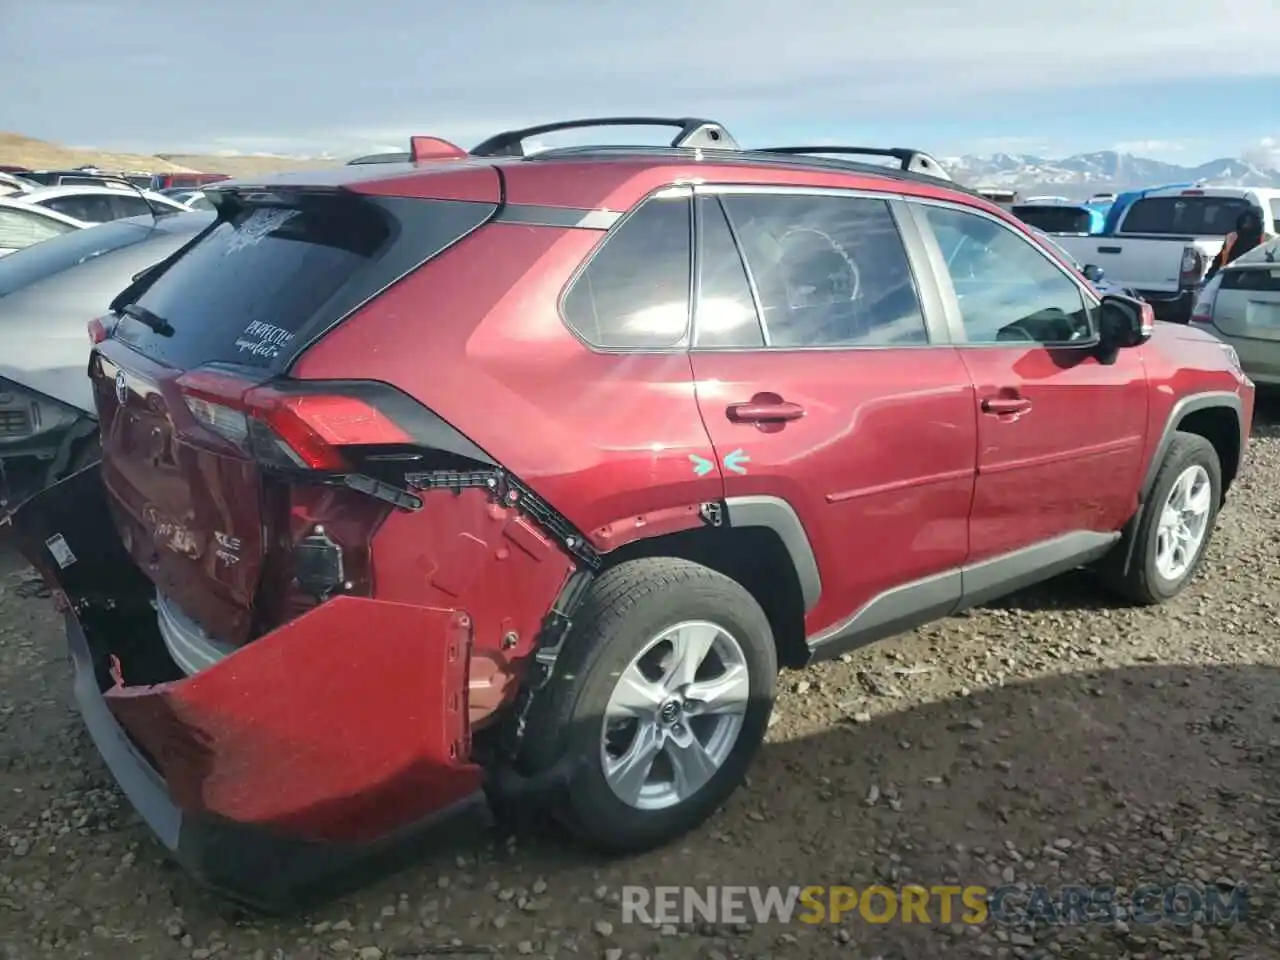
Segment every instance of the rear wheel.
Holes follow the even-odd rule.
[[[588,593],[556,667],[556,675],[536,706],[526,731],[527,757],[534,770],[544,770],[568,758],[569,780],[555,815],[591,846],[614,852],[634,852],[665,844],[705,821],[740,784],[764,736],[773,702],[777,670],[776,653],[768,620],[754,598],[738,583],[704,566],[673,558],[648,558],[625,563],[604,573]]]
[[[1102,565],[1100,573],[1109,587],[1129,601],[1146,605],[1161,603],[1177,595],[1193,579],[1203,560],[1216,523],[1222,488],[1220,461],[1213,445],[1200,435],[1178,432],[1167,450],[1148,501],[1133,535],[1133,553],[1127,573],[1121,568],[1130,542],[1124,539]]]

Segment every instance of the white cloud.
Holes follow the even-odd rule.
[[[1265,137],[1241,153],[1242,159],[1262,167],[1280,170],[1280,137]]]
[[[1162,155],[1182,153],[1187,149],[1185,142],[1156,139],[1144,139],[1142,140],[1124,141],[1114,144],[1112,149],[1119,152],[1133,154],[1141,157],[1152,158]]]
[[[645,5],[608,0],[561,0],[505,5],[496,18],[477,5],[398,0],[367,0],[356,19],[345,6],[288,0],[222,0],[219,18],[253,25],[243,30],[193,29],[185,7],[148,0],[117,0],[112,4],[47,0],[42,4],[10,4],[0,42],[0,89],[10,92],[4,124],[38,135],[102,141],[122,137],[169,149],[204,147],[299,154],[327,147],[338,153],[364,152],[374,144],[401,145],[414,133],[435,134],[469,146],[495,130],[563,116],[632,113],[703,114],[736,126],[839,124],[853,133],[860,122],[921,120],[944,115],[1008,119],[1010,100],[1049,91],[1083,91],[1100,86],[1198,82],[1227,77],[1280,78],[1280,58],[1258,54],[1260,38],[1280,36],[1280,4],[1253,4],[1246,16],[1208,16],[1202,0],[1081,0],[1068,4],[988,0],[946,5],[934,0],[901,0],[893,5],[822,0],[793,5],[766,0],[650,0]],[[148,65],[157,36],[182,36],[182,52],[160,68]],[[150,91],[143,110],[121,110],[121,85]],[[1028,145],[1005,152],[1058,152]]]

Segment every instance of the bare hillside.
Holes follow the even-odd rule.
[[[339,160],[314,160],[272,156],[211,156],[167,154],[154,156],[105,152],[87,148],[74,148],[13,133],[0,131],[0,164],[12,164],[34,169],[66,169],[89,165],[112,171],[165,172],[195,171],[224,173],[234,177],[249,176],[294,169],[313,169],[334,166]]]

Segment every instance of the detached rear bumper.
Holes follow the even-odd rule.
[[[433,828],[466,818],[487,819],[480,768],[469,762],[466,691],[471,621],[462,613],[345,597],[334,599],[192,677],[183,678],[146,628],[155,621],[127,583],[138,571],[104,567],[123,547],[100,541],[102,526],[82,514],[90,484],[80,473],[25,503],[12,518],[19,543],[63,601],[77,703],[93,740],[118,784],[172,856],[203,882],[244,903],[273,910],[288,909],[331,883],[343,883],[356,865],[397,848],[415,849]],[[102,590],[117,590],[122,600],[111,608]]]

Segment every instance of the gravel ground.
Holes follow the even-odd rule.
[[[770,737],[747,785],[712,822],[678,846],[626,862],[601,862],[551,837],[458,837],[457,846],[302,916],[284,919],[247,915],[197,888],[169,863],[113,786],[70,705],[63,640],[49,604],[16,557],[0,555],[0,958],[93,957],[103,960],[384,958],[509,956],[634,958],[845,957],[1273,958],[1277,955],[1280,801],[1280,578],[1279,427],[1274,403],[1260,415],[1248,464],[1223,515],[1204,575],[1176,601],[1158,610],[1117,609],[1082,575],[1073,575],[803,673],[787,673]],[[622,923],[618,901],[623,884],[1029,884],[1170,884],[1177,880],[1224,889],[1248,886],[1250,919],[1238,924],[1143,925],[1135,918],[1019,929],[998,925],[870,924],[855,914],[834,925],[651,926]]]

